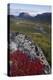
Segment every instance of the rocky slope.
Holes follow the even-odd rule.
[[[37,74],[35,75],[40,74],[49,74],[51,72],[50,67],[50,66],[47,61],[46,58],[43,53],[41,49],[40,50],[40,46],[39,48],[37,44],[35,45],[31,39],[31,38],[22,33],[16,32],[10,32],[10,41],[9,45],[10,51],[9,55],[10,55],[9,61],[10,69],[10,76],[16,76],[20,75],[18,76],[22,75],[20,76],[25,75],[33,75]]]

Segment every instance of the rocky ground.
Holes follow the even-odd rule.
[[[20,75],[18,76],[22,75],[20,76],[25,75],[30,75],[45,74],[49,74],[51,72],[49,63],[47,62],[46,57],[45,57],[43,52],[40,47],[36,44],[34,44],[30,37],[29,37],[26,35],[22,33],[16,32],[10,32],[10,44],[9,42],[10,54],[9,62],[10,68],[10,76],[16,76]]]

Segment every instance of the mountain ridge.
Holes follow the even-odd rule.
[[[46,22],[51,23],[51,13],[45,12],[47,13],[38,14],[35,16],[31,16],[30,14],[23,12],[21,13],[17,16],[13,15],[8,15],[9,17],[17,19],[26,19],[35,21]]]

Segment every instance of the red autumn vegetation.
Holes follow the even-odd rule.
[[[18,76],[31,75],[36,75],[34,74],[38,75],[36,74],[42,74],[43,73],[44,65],[42,65],[40,60],[36,58],[33,60],[30,58],[29,58],[27,54],[22,52],[18,50],[12,53],[10,53],[10,61],[12,61],[12,64],[10,66],[10,76]]]

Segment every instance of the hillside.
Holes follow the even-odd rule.
[[[40,14],[35,17],[31,17],[29,14],[26,14],[26,13],[20,13],[20,15],[19,16],[13,16],[11,15],[9,17],[10,18],[10,29],[11,29],[11,31],[16,31],[16,32],[20,32],[26,34],[27,36],[30,36],[31,38],[32,39],[35,45],[37,43],[41,49],[43,50],[45,56],[46,56],[47,60],[51,66],[51,24],[50,23],[51,23],[51,15],[50,15],[51,13],[43,13],[43,14]],[[45,19],[48,21],[45,21]],[[23,17],[22,17],[23,14]],[[39,17],[42,16],[42,17]],[[46,17],[47,17],[47,20]],[[40,19],[42,19],[40,20]],[[21,16],[20,16],[21,15]],[[28,16],[28,17],[27,16]],[[30,17],[30,18],[29,18]],[[48,18],[49,18],[49,19]]]

